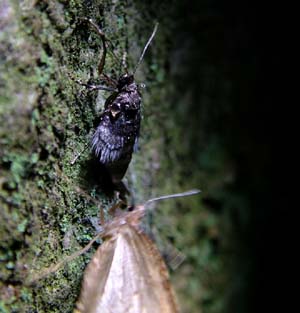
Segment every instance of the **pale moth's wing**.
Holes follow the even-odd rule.
[[[159,252],[151,240],[144,234],[137,231],[135,228],[127,224],[122,226],[116,231],[116,235],[99,247],[92,260],[88,266],[84,276],[81,294],[77,306],[79,312],[90,313],[173,313],[179,312],[178,310],[173,292],[169,281],[167,269]]]
[[[104,292],[106,283],[109,278],[110,269],[113,261],[116,243],[116,240],[111,239],[106,241],[98,248],[91,261],[87,267],[84,274],[80,296],[80,297],[76,304],[76,308],[73,313],[82,313],[97,312],[97,305],[99,298]]]

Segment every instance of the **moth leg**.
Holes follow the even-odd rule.
[[[100,217],[99,222],[100,225],[104,225],[105,223],[105,219],[103,207],[100,207],[99,209],[100,213],[99,211],[100,215],[99,213]]]
[[[97,85],[93,84],[85,83],[81,80],[79,79],[75,79],[71,77],[70,78],[78,84],[87,88],[88,89],[92,91],[97,90],[101,90],[113,92],[117,90],[116,89],[111,87],[109,87],[102,85]]]
[[[107,52],[106,41],[108,41],[104,33],[95,22],[91,19],[85,19],[94,29],[101,39],[103,47],[103,53],[100,59],[98,66],[98,74],[100,78],[102,75],[109,85],[114,87],[115,89],[117,85],[117,82],[113,79],[102,73],[105,65],[105,61]],[[100,90],[104,90],[102,89],[100,88]]]
[[[89,144],[85,144],[84,148],[78,153],[77,154],[70,162],[71,165],[74,165],[77,160],[86,149],[87,149],[88,145]]]
[[[102,74],[102,75],[104,79],[105,80],[106,80],[108,84],[117,90],[117,81],[116,81],[105,74]]]
[[[98,25],[91,19],[85,19],[95,30],[98,35],[100,36],[103,46],[103,53],[100,59],[98,66],[98,71],[99,77],[102,73],[104,68],[107,51],[106,44],[105,40],[106,40],[104,32],[100,29]]]
[[[167,243],[164,248],[164,253],[163,251],[162,255],[166,263],[172,270],[176,270],[184,261],[186,259],[186,255],[180,251],[172,244],[168,242]]]
[[[127,203],[121,200],[122,201],[119,201],[112,206],[109,210],[108,213],[112,216],[116,216],[116,212],[117,210],[123,208],[121,207],[126,206],[127,208]]]
[[[118,191],[118,197],[120,200],[121,201],[126,204],[126,208],[127,206],[127,195],[129,195],[131,194],[125,183],[122,181],[118,181],[120,182],[113,182],[114,186],[115,186],[115,190]]]

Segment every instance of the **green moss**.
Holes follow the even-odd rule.
[[[5,301],[0,300],[0,312],[3,313],[10,313],[10,311],[4,302]]]

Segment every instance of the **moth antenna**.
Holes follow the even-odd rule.
[[[150,199],[145,202],[145,206],[146,205],[153,202],[158,201],[159,201],[172,198],[176,198],[180,197],[191,196],[197,194],[201,192],[201,190],[197,189],[193,189],[185,192],[173,194],[161,196]]]
[[[88,251],[92,246],[95,241],[103,235],[102,233],[99,233],[83,248],[68,256],[63,259],[63,260],[48,268],[47,268],[41,272],[33,275],[27,279],[26,284],[27,285],[31,285],[38,281],[39,280],[44,278],[48,276],[52,273],[54,273],[67,263],[71,262],[74,259]]]
[[[145,53],[150,44],[156,33],[158,28],[159,23],[156,23],[153,31],[144,48],[142,53],[136,66],[133,72],[133,74],[135,74],[137,69],[142,61]]]

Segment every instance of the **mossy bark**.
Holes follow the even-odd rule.
[[[1,287],[0,310],[4,312],[71,312],[78,296],[82,274],[92,252],[78,258],[53,275],[38,282],[33,286],[26,285],[27,278],[84,246],[94,236],[93,218],[99,218],[99,207],[90,197],[95,198],[105,213],[114,201],[94,188],[92,170],[88,165],[91,152],[87,148],[75,164],[71,166],[71,161],[88,143],[94,120],[101,109],[107,93],[103,92],[89,92],[74,82],[71,78],[80,79],[85,82],[96,77],[101,47],[101,42],[85,22],[84,18],[91,18],[102,27],[114,47],[109,47],[118,58],[109,53],[105,66],[105,73],[115,77],[121,73],[120,61],[126,51],[129,70],[133,68],[144,45],[154,26],[151,10],[142,4],[130,2],[98,1],[25,1],[21,2],[5,0],[1,4],[1,153]],[[162,27],[135,79],[146,82],[143,105],[144,121],[141,132],[140,151],[134,158],[127,174],[128,183],[136,201],[141,201],[161,191],[181,191],[177,183],[168,181],[161,182],[157,171],[163,167],[163,146],[165,138],[161,134],[163,121],[168,115],[168,109],[164,102],[164,92],[165,76],[164,63],[168,52],[165,37],[167,32]]]

